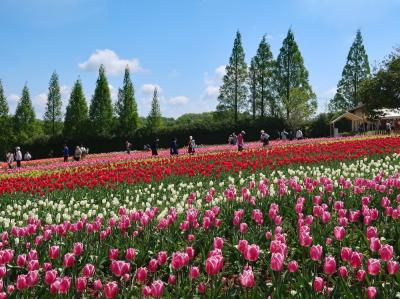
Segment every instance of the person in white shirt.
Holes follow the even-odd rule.
[[[18,168],[21,167],[22,155],[22,151],[21,153],[20,147],[16,147],[15,158],[17,165]]]
[[[24,160],[26,161],[30,161],[32,157],[30,153],[27,151],[24,156]]]
[[[14,156],[12,152],[8,152],[6,156],[7,162],[9,169],[12,169],[12,164],[14,161]]]
[[[303,138],[303,134],[301,130],[299,128],[296,132],[296,139],[299,140]]]

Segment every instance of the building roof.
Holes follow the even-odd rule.
[[[384,108],[386,109],[380,109],[375,111],[379,114],[379,119],[396,119],[400,118],[400,109],[388,109]]]
[[[346,112],[344,113],[332,121],[331,120],[331,124],[333,124],[340,120],[344,118],[348,119],[352,121],[364,121],[364,118],[361,117],[354,114],[350,112]]]

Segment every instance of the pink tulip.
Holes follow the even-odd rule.
[[[5,292],[1,292],[0,290],[0,299],[7,299],[7,293]]]
[[[383,245],[379,250],[380,255],[382,259],[382,260],[386,261],[390,261],[393,257],[393,247],[391,245],[385,244],[387,245]]]
[[[248,245],[248,241],[246,240],[239,240],[238,243],[238,250],[244,255],[246,254]]]
[[[352,250],[351,248],[347,247],[343,247],[341,250],[341,259],[344,261],[349,261],[351,260]]]
[[[208,274],[209,275],[215,275],[219,273],[222,268],[224,264],[224,257],[223,259],[222,255],[212,255],[211,257],[207,258],[205,266],[206,271]]]
[[[57,276],[58,275],[56,270],[50,270],[46,272],[45,271],[45,276],[44,280],[46,284],[50,285],[56,280]]]
[[[294,261],[290,261],[288,264],[288,268],[289,272],[292,272],[293,273],[297,271],[298,269],[298,265],[297,261],[293,260]]]
[[[116,281],[113,281],[106,284],[105,283],[104,290],[104,296],[107,298],[114,298],[118,294],[119,288],[118,290],[118,285]]]
[[[142,295],[143,297],[147,297],[151,296],[151,290],[150,286],[145,286],[142,290]]]
[[[84,277],[91,277],[93,275],[95,268],[95,266],[89,263],[87,264],[83,267],[83,268],[82,272]]]
[[[157,260],[159,264],[160,265],[164,265],[167,261],[167,252],[165,251],[160,251],[157,256]]]
[[[87,278],[85,277],[78,277],[75,282],[76,288],[78,292],[82,292],[86,289],[87,285]]]
[[[63,260],[63,264],[65,268],[69,268],[73,266],[75,262],[75,258],[74,254],[70,253],[66,253],[68,254],[65,254]]]
[[[78,243],[74,243],[73,247],[73,251],[74,255],[79,255],[83,253],[84,247],[82,243],[80,242],[76,242]]]
[[[0,266],[0,279],[4,277],[6,275],[7,271],[5,266]]]
[[[26,288],[28,286],[26,280],[26,275],[20,274],[22,275],[18,275],[16,281],[16,287],[18,290],[22,290]]]
[[[187,253],[178,252],[174,252],[172,255],[171,260],[171,265],[173,269],[177,270],[181,268],[186,265],[189,261],[189,257]]]
[[[321,259],[322,254],[322,250],[323,250],[321,245],[313,245],[310,249],[310,256],[313,261],[317,261]]]
[[[38,269],[40,268],[39,261],[37,260],[30,260],[28,263],[28,271],[40,270]]]
[[[336,270],[336,263],[335,258],[331,256],[326,256],[324,262],[324,273],[330,275],[332,275]]]
[[[366,272],[363,270],[361,269],[357,271],[356,275],[356,279],[361,282],[365,279],[366,275]]]
[[[162,297],[164,289],[164,285],[162,281],[161,280],[157,280],[153,282],[150,287],[151,287],[151,296],[155,298],[159,298]]]
[[[61,294],[65,294],[68,293],[69,290],[71,285],[71,278],[69,277],[63,277],[62,279],[61,277],[60,283],[58,288],[58,292]]]
[[[59,246],[51,246],[49,250],[49,255],[50,259],[54,259],[58,258],[59,254],[60,254],[60,250]]]
[[[247,232],[248,228],[248,227],[247,223],[240,223],[240,233],[241,233],[243,234]]]
[[[271,231],[267,231],[265,234],[265,236],[267,240],[271,239],[272,235],[272,232]]]
[[[334,237],[338,240],[343,240],[346,234],[346,232],[344,228],[345,227],[340,226],[336,226],[334,229]]]
[[[271,258],[270,265],[271,263],[271,269],[274,271],[281,271],[283,267],[284,258],[283,254],[279,253],[272,253]]]
[[[378,238],[374,237],[373,237],[369,239],[369,243],[370,249],[372,252],[378,252],[381,247],[380,240]]]
[[[387,272],[392,275],[394,275],[398,272],[399,268],[399,263],[396,261],[388,261],[387,264]]]
[[[245,287],[248,288],[250,288],[254,286],[255,282],[254,275],[251,267],[247,268],[249,269],[243,271],[243,273],[239,276],[240,284]]]
[[[317,276],[317,278],[316,276],[313,283],[313,287],[316,292],[322,292],[324,288],[325,283],[323,279],[323,278]]]
[[[21,267],[25,266],[26,262],[26,255],[24,254],[20,255],[18,255],[17,258],[16,262],[17,266]]]
[[[204,294],[206,290],[206,286],[204,282],[202,282],[198,284],[197,289],[197,290],[199,294]]]
[[[381,267],[380,260],[378,259],[369,258],[367,262],[367,268],[368,274],[375,276],[379,274]]]
[[[377,289],[375,287],[371,286],[367,288],[367,297],[370,299],[372,299],[376,297],[377,293]]]
[[[199,276],[200,272],[198,267],[191,267],[189,270],[189,278],[192,280],[194,280]]]
[[[157,271],[158,267],[158,261],[155,259],[151,259],[149,262],[149,263],[148,267],[149,271],[153,273]]]
[[[348,271],[346,267],[345,266],[341,266],[340,268],[339,266],[339,275],[343,278],[347,278],[348,274]]]
[[[361,267],[362,263],[363,257],[362,253],[357,252],[353,251],[351,255],[350,262],[351,267],[356,268],[357,268]]]
[[[42,265],[44,266],[42,267],[44,271],[48,271],[52,269],[52,264],[50,262],[46,262]]]
[[[93,288],[96,290],[101,290],[102,288],[102,283],[100,279],[98,279],[94,281],[93,284]]]
[[[193,242],[195,240],[195,236],[193,234],[189,234],[187,237],[187,239],[189,242]]]
[[[168,280],[168,284],[171,285],[175,285],[176,281],[176,276],[171,274],[170,276],[169,274]]]
[[[34,287],[39,281],[39,274],[38,270],[33,270],[35,271],[29,271],[26,277],[27,286],[32,287]]]
[[[257,261],[259,256],[260,251],[259,246],[258,246],[254,244],[247,246],[247,249],[244,256],[246,260],[251,261]]]
[[[136,281],[139,283],[144,284],[146,282],[147,276],[147,268],[141,267],[136,270]]]
[[[224,242],[222,238],[218,237],[215,237],[214,240],[214,249],[222,249],[223,245]]]
[[[195,253],[195,252],[194,248],[190,246],[191,247],[186,247],[185,251],[189,257],[189,259],[192,259],[194,257]]]
[[[114,260],[118,258],[119,254],[119,250],[117,249],[109,249],[109,251],[108,256],[110,260]]]
[[[12,294],[14,292],[15,288],[15,286],[11,284],[10,283],[7,287],[7,292],[8,294]]]
[[[111,271],[115,276],[120,277],[130,272],[130,264],[123,261],[120,261],[114,260],[111,262],[110,269]]]

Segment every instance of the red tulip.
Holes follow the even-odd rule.
[[[169,274],[168,280],[168,284],[171,285],[175,285],[176,281],[176,276],[171,274],[170,276]]]
[[[93,288],[96,290],[101,290],[102,288],[102,283],[100,279],[98,279],[94,281],[93,284]]]
[[[356,275],[356,279],[361,282],[362,281],[364,280],[366,276],[366,272],[363,270],[361,269],[357,271]]]

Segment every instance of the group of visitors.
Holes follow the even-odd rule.
[[[294,132],[291,131],[287,132],[286,129],[281,130],[283,131],[278,131],[277,133],[278,139],[283,140],[281,141],[293,140],[294,138],[298,140],[300,140],[304,138],[302,130],[300,129]]]
[[[89,148],[85,148],[82,144],[81,146],[76,146],[74,151],[73,156],[74,161],[79,161],[85,158],[85,156],[89,154]],[[68,146],[65,144],[64,143],[63,152],[64,162],[68,162],[69,160],[70,152]]]
[[[9,169],[12,169],[14,161],[16,162],[16,167],[19,168],[21,167],[23,159],[24,161],[28,161],[32,159],[32,158],[31,154],[27,151],[23,156],[22,153],[22,152],[19,146],[17,146],[14,152],[10,151],[6,153],[6,161]]]
[[[235,133],[232,133],[228,138],[228,144],[233,145],[237,145],[238,149],[238,151],[242,151],[244,147],[244,141],[245,131],[241,131],[237,136]]]

